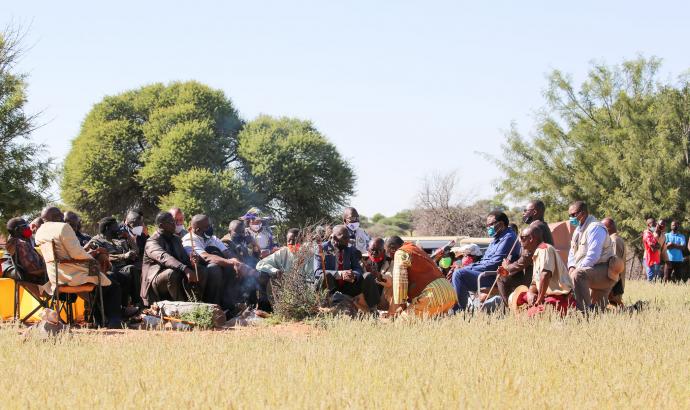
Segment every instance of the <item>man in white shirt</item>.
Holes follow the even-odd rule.
[[[572,239],[568,259],[568,272],[573,280],[577,310],[582,311],[596,306],[600,309],[606,308],[608,296],[618,278],[613,279],[609,277],[609,261],[614,255],[614,247],[606,229],[594,216],[589,215],[586,203],[582,201],[576,201],[570,205],[568,212],[570,224],[576,227]]]
[[[349,207],[344,209],[343,219],[343,223],[347,228],[350,234],[350,241],[352,246],[359,251],[360,255],[367,253],[368,244],[371,239],[367,233],[360,227],[360,223],[358,211],[354,207]]]
[[[258,289],[260,294],[259,301],[262,305],[263,310],[270,310],[270,307],[265,306],[268,301],[266,287],[268,283],[268,274],[260,276],[259,272],[238,260],[221,240],[215,236],[208,216],[200,214],[192,217],[191,224],[191,229],[182,239],[183,247],[190,256],[193,251],[207,264],[204,268],[207,276],[207,281],[204,296],[205,302],[218,304],[225,309],[234,309],[236,303],[240,302],[241,294],[244,290],[254,291]]]

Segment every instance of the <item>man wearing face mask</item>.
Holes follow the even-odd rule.
[[[507,259],[503,261],[499,271],[499,277],[497,281],[497,287],[503,300],[504,306],[508,306],[508,296],[519,286],[529,286],[532,280],[532,276],[533,256],[530,250],[523,247],[518,259],[512,262]],[[527,204],[523,212],[523,222],[533,228],[540,230],[542,241],[553,246],[553,240],[551,231],[547,224],[543,221],[545,209],[544,203],[539,200],[533,200]]]
[[[583,311],[596,307],[602,310],[606,308],[609,293],[619,278],[612,279],[609,274],[609,264],[614,255],[614,247],[605,226],[593,216],[589,214],[587,204],[583,201],[575,201],[568,208],[569,223],[575,227],[568,258],[568,270],[574,284],[576,306],[579,311]]]
[[[392,288],[384,286],[387,277],[392,280],[392,257],[386,255],[384,238],[377,237],[370,240],[367,250],[368,254],[363,264],[364,271],[375,275],[379,290],[380,297],[380,301],[378,305],[378,310],[388,310],[390,301],[392,297]]]
[[[9,235],[5,247],[5,251],[2,257],[2,276],[8,278],[29,282],[37,285],[29,290],[35,294],[39,294],[39,285],[44,285],[48,282],[46,265],[42,257],[35,249],[31,241],[32,233],[28,223],[23,218],[12,218],[7,223],[7,230]]]
[[[135,210],[129,210],[125,218],[124,226],[128,234],[129,238],[136,246],[138,257],[136,261],[137,266],[141,267],[145,244],[149,237],[144,226],[144,218],[142,213]]]
[[[120,305],[124,309],[123,313],[128,316],[137,312],[135,308],[127,309],[130,304],[130,297],[132,306],[141,306],[140,288],[141,274],[140,268],[134,264],[138,258],[138,252],[135,247],[134,243],[122,237],[123,230],[114,217],[107,217],[100,220],[98,223],[99,234],[93,237],[88,243],[87,248],[102,248],[107,251],[109,260],[111,265],[111,270],[108,274],[109,278],[120,285],[121,293],[121,300]]]
[[[191,224],[191,229],[182,239],[183,248],[189,257],[196,253],[201,259],[197,269],[205,275],[205,283],[202,300],[205,302],[217,304],[225,308],[233,308],[235,300],[223,301],[226,282],[233,282],[232,288],[248,267],[235,258],[224,244],[214,234],[213,227],[208,216],[200,214],[192,217]],[[228,295],[233,294],[233,290],[228,290]],[[229,297],[226,299],[235,299]]]
[[[323,243],[319,252],[314,257],[314,282],[319,289],[326,288],[331,295],[337,291],[353,297],[363,294],[365,302],[369,309],[375,308],[379,304],[380,295],[376,280],[376,276],[370,273],[364,273],[360,263],[361,255],[356,249],[350,246],[350,237],[348,228],[342,225],[338,225],[333,228],[331,239]]]
[[[349,207],[344,210],[343,219],[343,223],[347,228],[349,232],[351,245],[360,252],[360,255],[367,252],[367,245],[370,240],[369,236],[360,226],[359,214],[356,209],[352,207]]]
[[[544,220],[545,208],[545,204],[540,200],[534,200],[529,202],[523,211],[523,223],[530,225],[530,226],[539,228],[542,232],[543,242],[553,246],[553,240],[552,233],[548,225]]]
[[[451,280],[457,296],[457,308],[464,311],[467,307],[469,292],[477,292],[477,279],[482,272],[489,271],[496,271],[507,257],[509,262],[517,259],[521,252],[516,233],[509,226],[509,221],[507,215],[500,211],[494,211],[488,214],[486,221],[487,233],[493,239],[486,250],[484,256],[481,260],[463,268],[454,271]],[[482,278],[481,288],[490,287],[495,279],[495,275],[487,275]]]
[[[81,232],[82,224],[81,218],[75,213],[71,211],[65,211],[64,214],[64,221],[71,226],[75,233],[79,241],[81,246],[85,246],[91,239],[91,236],[85,234]]]
[[[181,209],[177,207],[174,207],[169,210],[169,213],[173,216],[175,223],[175,235],[181,238],[185,236],[188,232],[185,228],[185,219],[184,214]]]
[[[260,258],[263,258],[267,256],[272,252],[276,250],[276,246],[271,230],[264,224],[267,218],[261,217],[261,211],[257,208],[252,208],[244,215],[240,219],[244,221],[247,226],[247,236],[251,236],[260,249]]]
[[[167,212],[161,212],[156,217],[157,231],[147,240],[143,262],[142,275],[141,296],[147,306],[154,302],[163,300],[180,301],[188,300],[185,288],[189,284],[197,284],[204,280],[203,270],[199,269],[199,276],[195,271],[193,263],[199,262],[197,257],[190,258],[182,245],[181,239],[175,235],[175,222],[171,214]]]

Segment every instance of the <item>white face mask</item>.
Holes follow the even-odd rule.
[[[175,232],[179,234],[184,229],[184,225],[176,225],[175,230]]]
[[[355,222],[347,224],[347,228],[351,231],[355,231],[359,228],[360,224],[359,222]]]
[[[143,232],[143,226],[136,226],[138,227],[131,228],[131,230],[132,234],[136,236],[140,236]]]
[[[256,224],[251,224],[250,227],[251,230],[255,232],[259,232],[261,230],[262,226],[261,224],[255,225]]]

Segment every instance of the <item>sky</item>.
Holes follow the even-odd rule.
[[[62,161],[90,108],[104,97],[157,82],[195,80],[224,91],[247,121],[261,114],[296,117],[312,121],[353,167],[357,176],[356,193],[350,202],[364,215],[382,213],[388,216],[412,206],[425,176],[457,172],[459,197],[467,201],[492,197],[501,173],[482,153],[500,157],[505,134],[512,122],[527,137],[535,128],[536,112],[543,108],[547,73],[557,68],[572,75],[576,82],[582,80],[593,61],[616,64],[639,55],[662,57],[662,77],[671,80],[690,68],[688,48],[690,3],[679,1],[590,1],[568,2],[544,1],[317,1],[69,1],[0,1],[0,24],[26,28],[26,53],[15,70],[28,74],[28,112],[40,112],[41,127],[32,136],[38,142],[45,143],[58,162]]]

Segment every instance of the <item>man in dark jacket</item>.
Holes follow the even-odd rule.
[[[350,235],[348,229],[343,225],[337,225],[333,230],[331,240],[322,244],[320,252],[315,255],[314,266],[315,282],[318,288],[326,286],[331,294],[337,291],[353,297],[362,294],[369,308],[374,308],[379,303],[380,295],[375,279],[377,275],[370,273],[364,274],[360,261],[360,252],[350,245]]]
[[[175,222],[171,214],[167,212],[161,212],[156,217],[157,231],[147,240],[143,261],[141,295],[146,305],[162,300],[171,300],[176,301],[187,300],[192,295],[200,300],[206,286],[220,286],[215,281],[222,278],[209,277],[202,264],[198,264],[198,270],[194,270],[194,265],[198,260],[198,255],[194,254],[190,259],[183,247],[181,239],[175,235]]]

